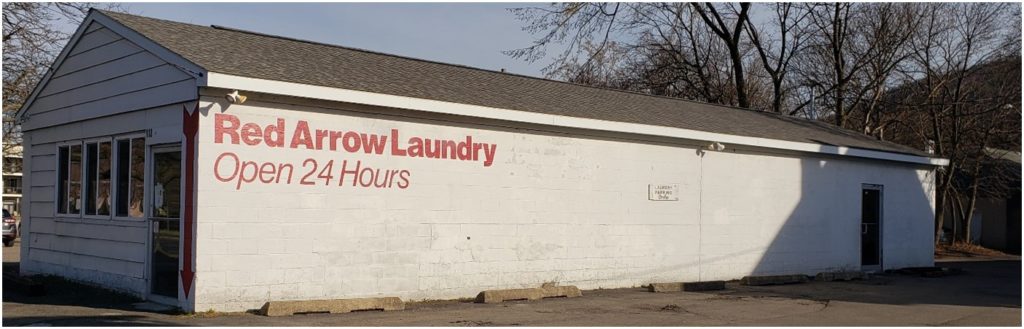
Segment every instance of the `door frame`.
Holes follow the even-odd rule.
[[[144,214],[147,228],[146,235],[145,288],[145,294],[146,300],[166,305],[181,306],[182,296],[182,289],[180,279],[176,280],[178,283],[177,296],[174,298],[153,293],[152,288],[154,274],[152,269],[153,265],[152,253],[153,243],[154,218],[152,214],[153,190],[152,185],[154,181],[154,174],[153,169],[155,165],[154,153],[172,152],[176,151],[182,153],[182,143],[178,142],[173,143],[167,143],[147,145],[145,164]],[[179,193],[184,192],[184,159],[179,169],[180,181]],[[182,245],[179,235],[179,240],[178,251],[180,256],[182,249]],[[181,269],[181,258],[179,255],[179,261],[178,268]],[[181,223],[181,211],[179,211],[179,226]],[[179,207],[183,207],[183,203],[179,203]]]
[[[871,190],[878,191],[878,242],[877,240],[878,249],[877,253],[878,261],[878,265],[864,265],[862,259],[860,262],[861,271],[869,271],[876,272],[881,271],[884,267],[884,228],[884,186],[881,184],[871,184],[865,183],[861,185],[860,193],[861,197],[861,211],[858,220],[859,228],[858,232],[863,232],[863,214],[864,190]],[[859,249],[863,249],[863,233],[858,234]]]

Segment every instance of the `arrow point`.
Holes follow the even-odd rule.
[[[189,297],[190,291],[195,274],[194,271],[186,271],[182,270],[180,273],[183,288],[186,299]]]

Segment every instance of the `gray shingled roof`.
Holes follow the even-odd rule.
[[[763,112],[721,106],[679,99],[612,90],[403,57],[344,47],[217,27],[209,27],[112,12],[100,12],[211,72],[265,79],[500,108],[566,116],[682,128],[709,132],[876,150],[924,156],[928,155],[912,148],[892,143],[879,141],[856,132],[840,129],[823,123]]]

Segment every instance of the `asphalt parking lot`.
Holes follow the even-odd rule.
[[[956,260],[939,262],[939,266],[963,268],[963,274],[934,278],[896,274],[878,275],[869,280],[842,282],[815,282],[794,285],[749,287],[730,282],[726,290],[706,293],[679,292],[673,293],[650,293],[641,288],[589,290],[580,298],[486,304],[455,301],[408,303],[406,311],[299,315],[283,317],[267,317],[246,313],[176,314],[142,311],[136,307],[137,300],[61,281],[46,281],[47,295],[34,297],[15,287],[4,287],[2,326],[139,326],[156,325],[179,326],[680,326],[703,325],[818,326],[834,325],[851,326],[888,325],[1021,326],[1021,264],[1019,258],[1000,260]],[[18,249],[18,245],[3,250],[5,286],[17,265]]]

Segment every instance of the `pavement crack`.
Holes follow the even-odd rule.
[[[824,300],[823,303],[822,307],[818,310],[815,312],[820,312],[825,310],[830,306],[831,300]]]

